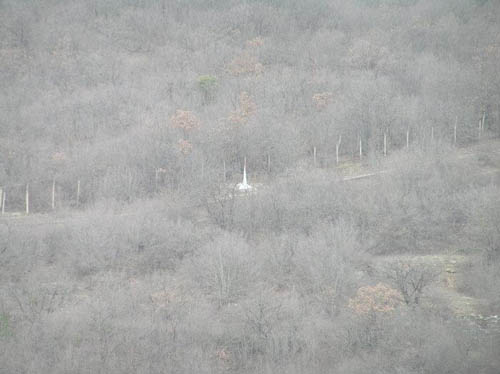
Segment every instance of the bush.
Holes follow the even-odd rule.
[[[198,78],[198,85],[201,92],[203,96],[204,103],[208,103],[212,102],[215,98],[217,90],[218,84],[217,77],[210,75],[203,75]]]

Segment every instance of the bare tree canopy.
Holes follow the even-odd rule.
[[[494,374],[500,372],[500,0],[0,0],[0,374],[135,373],[139,374],[196,373]]]

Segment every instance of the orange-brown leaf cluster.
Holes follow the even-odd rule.
[[[156,307],[160,308],[164,308],[174,300],[175,296],[175,294],[171,292],[163,291],[157,291],[159,292],[152,293],[150,296],[152,302]]]
[[[240,109],[243,115],[247,117],[251,115],[255,112],[256,108],[256,105],[251,98],[249,94],[245,91],[242,91],[240,95]]]
[[[180,152],[184,154],[185,155],[189,154],[192,150],[192,144],[188,141],[184,139],[180,139],[178,143],[179,148]]]
[[[220,348],[222,349],[217,350],[215,355],[220,361],[224,362],[228,362],[230,359],[230,355],[224,348]]]
[[[258,36],[259,37],[256,37],[247,41],[246,44],[247,48],[255,48],[260,47],[264,45],[264,41],[262,37]]]
[[[256,110],[256,105],[250,96],[246,91],[240,92],[239,104],[240,108],[236,111],[231,113],[229,117],[229,120],[234,123],[245,123],[248,119]]]
[[[314,94],[312,98],[313,100],[314,106],[315,106],[317,110],[322,110],[326,108],[330,102],[333,96],[331,92],[324,92],[322,93],[318,93]]]
[[[179,128],[185,131],[189,131],[199,127],[200,123],[197,117],[191,111],[187,111],[178,109],[175,113],[170,119],[172,126],[176,128]]]
[[[257,57],[251,55],[248,51],[244,51],[244,52],[234,58],[231,62],[228,67],[229,72],[233,75],[236,76],[250,73],[259,74],[263,72],[263,65],[258,61]]]
[[[365,314],[373,312],[387,313],[392,311],[401,304],[402,300],[400,292],[382,283],[379,283],[374,286],[367,286],[359,288],[355,297],[350,300],[348,306],[358,314]]]
[[[66,156],[64,152],[57,152],[52,155],[52,160],[57,162],[64,161],[66,158]]]

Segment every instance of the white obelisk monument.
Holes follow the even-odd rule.
[[[243,179],[242,183],[240,183],[237,185],[237,189],[240,190],[250,190],[253,188],[247,183],[246,166],[246,156],[244,159]]]

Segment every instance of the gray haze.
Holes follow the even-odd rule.
[[[0,0],[0,374],[133,373],[343,373],[347,374],[500,373],[500,0]]]

